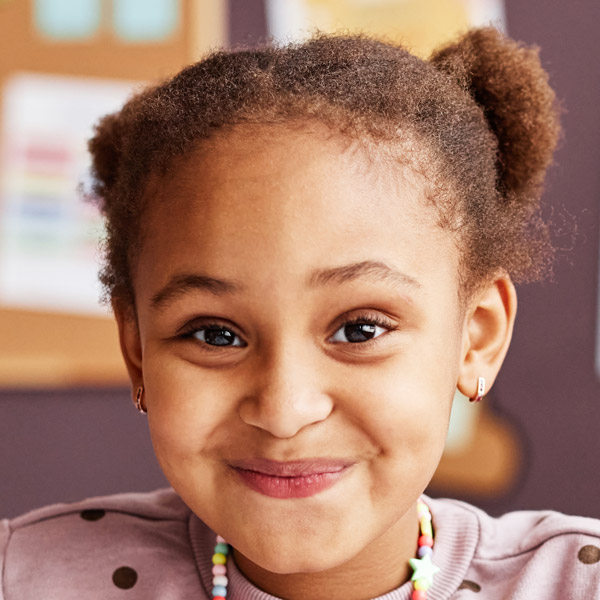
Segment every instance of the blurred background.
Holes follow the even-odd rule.
[[[0,0],[0,333],[0,517],[12,517],[37,506],[115,492],[150,490],[167,484],[154,459],[145,419],[132,406],[112,316],[99,302],[97,245],[104,232],[94,204],[81,199],[90,188],[86,142],[98,117],[115,110],[140,86],[174,73],[216,46],[254,45],[268,38],[286,41],[304,38],[313,30],[362,29],[397,40],[423,57],[470,26],[492,23],[515,38],[541,47],[541,59],[564,107],[564,138],[548,180],[544,209],[556,222],[555,241],[560,253],[554,282],[519,287],[519,312],[513,344],[495,390],[477,406],[457,396],[446,451],[428,494],[464,498],[496,514],[507,510],[548,508],[600,518],[600,480],[595,470],[600,452],[600,311],[599,304],[600,110],[600,47],[595,40],[600,18],[600,4],[592,0],[403,0]]]

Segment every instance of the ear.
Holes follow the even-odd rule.
[[[517,307],[517,300],[515,288],[508,274],[501,273],[476,294],[470,303],[465,316],[462,345],[461,364],[457,386],[460,392],[470,398],[477,397],[478,377],[484,377],[486,382],[486,393],[490,390],[503,362],[510,344]]]
[[[142,357],[141,342],[136,318],[133,311],[113,303],[113,309],[118,327],[120,346],[121,350],[132,385],[134,390],[143,384]]]

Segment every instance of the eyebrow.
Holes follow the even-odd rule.
[[[398,288],[411,287],[417,289],[422,286],[416,279],[381,261],[369,260],[346,265],[314,270],[307,279],[307,286],[312,289],[330,285],[339,285],[359,279],[376,282],[384,282]],[[186,273],[175,276],[158,292],[151,298],[151,307],[155,309],[161,309],[177,298],[193,291],[204,291],[217,296],[242,292],[246,289],[244,285],[234,280],[220,279],[202,274]]]
[[[308,282],[308,286],[312,288],[334,284],[341,284],[359,279],[369,280],[375,282],[385,282],[397,287],[406,287],[421,288],[420,284],[416,279],[381,261],[368,260],[347,265],[317,270],[310,275]]]

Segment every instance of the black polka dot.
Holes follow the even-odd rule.
[[[468,580],[464,580],[460,585],[458,589],[460,590],[463,589],[467,589],[469,590],[477,593],[481,591],[481,586],[478,584],[472,581]]]
[[[578,553],[578,558],[581,563],[588,564],[592,564],[596,563],[600,561],[600,550],[597,546],[591,545],[586,545],[581,548]]]
[[[123,566],[115,570],[112,576],[112,580],[116,587],[123,589],[128,589],[132,588],[135,584],[137,580],[137,574],[135,570],[127,566]]]
[[[101,509],[89,509],[81,511],[80,516],[84,519],[90,521],[95,521],[100,519],[106,515],[105,511]]]

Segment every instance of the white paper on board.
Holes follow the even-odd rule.
[[[97,277],[99,266],[98,242],[103,234],[103,225],[98,211],[92,204],[84,202],[78,190],[79,185],[89,188],[89,158],[87,152],[87,141],[92,134],[93,126],[102,115],[118,110],[139,83],[86,78],[20,73],[6,80],[3,92],[2,131],[0,166],[0,305],[6,307],[88,314],[108,314],[107,308],[99,304],[100,286]]]

